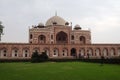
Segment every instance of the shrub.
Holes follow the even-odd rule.
[[[35,63],[38,62],[43,62],[48,60],[48,56],[47,56],[46,52],[42,52],[40,55],[36,50],[35,53],[34,51],[31,58],[31,62]]]
[[[31,62],[36,63],[34,62],[39,62],[39,54],[36,50],[35,53],[34,51],[31,58]]]
[[[48,56],[47,56],[46,52],[41,52],[43,53],[39,55],[39,61],[42,62],[47,61],[48,60]]]

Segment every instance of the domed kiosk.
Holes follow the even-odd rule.
[[[52,17],[47,20],[46,25],[46,26],[50,26],[55,25],[64,26],[66,22],[64,19],[56,15]]]
[[[40,28],[44,28],[44,24],[40,22],[37,27]]]
[[[81,30],[82,28],[81,29],[80,25],[76,24],[74,28],[76,30]]]

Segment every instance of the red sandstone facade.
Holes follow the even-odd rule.
[[[31,30],[30,28],[29,31],[29,43],[0,43],[0,59],[13,59],[17,58],[22,59],[27,58],[31,58],[31,56],[34,51],[38,51],[39,53],[44,52],[46,52],[49,57],[52,58],[77,58],[81,57],[86,58],[89,56],[91,58],[99,58],[102,56],[107,57],[105,58],[119,57],[120,55],[120,44],[92,44],[91,41],[91,32],[88,30],[82,30],[80,26],[79,25],[75,25],[74,29],[72,31],[72,25],[69,25],[69,23],[65,21],[65,20],[60,17],[56,15],[57,16],[54,16],[49,19],[48,20],[44,26],[42,23],[41,23],[36,26],[32,26]]]

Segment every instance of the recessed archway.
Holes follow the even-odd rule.
[[[48,53],[50,53],[49,48],[44,48],[44,52],[49,56],[51,55]]]
[[[19,49],[17,48],[13,48],[12,51],[12,57],[19,57]]]
[[[100,48],[96,48],[95,52],[95,56],[97,56],[97,57],[101,56],[100,52]]]
[[[104,57],[108,56],[108,49],[106,48],[104,48],[102,54]]]
[[[59,51],[57,48],[54,48],[53,51],[53,57],[58,57]]]
[[[90,56],[94,56],[93,51],[92,47],[91,49],[90,47],[88,50],[88,55]]]
[[[74,40],[74,35],[72,35],[71,38],[71,40]]]
[[[38,42],[43,44],[46,43],[46,39],[45,35],[40,35],[38,39],[39,41]]]
[[[30,52],[28,48],[24,48],[23,51],[23,57],[29,57],[29,52]]]
[[[0,50],[0,57],[7,57],[7,50],[8,49],[4,48]]]
[[[115,56],[115,50],[116,49],[112,48],[111,47],[110,52],[111,57],[114,56]]]
[[[64,56],[68,56],[68,51],[65,47],[62,51],[62,55]]]
[[[82,47],[79,51],[79,52],[81,56],[85,56],[85,49],[83,48]]]
[[[84,36],[80,36],[79,40],[80,38],[80,43],[82,44],[86,44],[86,40]]]
[[[62,31],[61,30],[58,34],[57,32],[56,39],[56,43],[59,43],[57,44],[62,43],[68,43],[68,37],[67,33],[66,33]]]
[[[38,47],[34,47],[36,48],[33,48],[32,54],[34,52],[38,52],[39,54],[40,51]]]
[[[76,54],[76,50],[77,49],[73,48],[71,50],[71,56],[76,56],[77,52]]]

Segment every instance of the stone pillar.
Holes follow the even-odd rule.
[[[76,51],[76,57],[79,58],[79,48],[77,46]]]
[[[8,56],[6,57],[12,57],[12,48],[8,47],[7,50],[7,52]]]
[[[68,52],[66,53],[68,53],[68,57],[72,56],[70,55],[71,51],[69,46],[68,48]]]
[[[108,53],[107,57],[110,58],[111,56],[111,48],[107,48],[107,55]]]
[[[23,57],[22,45],[20,46],[19,46],[18,50],[19,49],[18,57]]]
[[[87,47],[84,47],[85,51],[84,53],[86,54],[83,56],[87,56],[88,53],[87,48]]]
[[[94,59],[96,56],[95,49],[93,47],[92,50]]]
[[[49,51],[49,57],[52,57],[53,53],[53,47],[50,46]]]
[[[118,54],[118,50],[116,46],[115,48],[115,56],[120,56]]]
[[[63,55],[63,48],[61,47],[57,49],[59,49],[58,52],[59,50],[58,57],[62,57]]]

